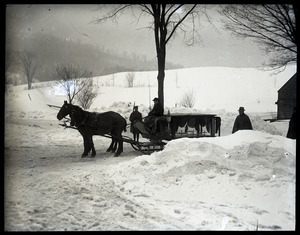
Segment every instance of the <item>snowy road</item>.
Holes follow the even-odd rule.
[[[12,119],[7,121],[6,126],[5,169],[5,230],[12,231],[35,231],[44,230],[48,231],[75,230],[131,230],[180,229],[180,225],[172,217],[165,215],[158,210],[155,201],[151,201],[147,206],[137,202],[126,195],[120,185],[116,185],[107,172],[111,172],[116,164],[128,161],[140,155],[128,144],[124,144],[124,152],[121,156],[116,158],[110,153],[105,152],[111,140],[96,136],[94,140],[97,153],[96,158],[80,158],[83,149],[81,135],[75,130],[58,127],[58,121],[48,120]],[[143,195],[135,195],[134,197],[143,197]]]
[[[81,138],[77,131],[71,130],[64,130],[70,132],[70,139],[63,142],[52,137],[55,131],[64,131],[62,127],[51,126],[52,122],[42,121],[35,121],[34,125],[30,120],[20,120],[18,121],[9,121],[6,127],[5,170],[5,229],[10,230],[77,230],[87,229],[92,230],[125,229],[129,225],[134,225],[135,221],[133,213],[148,214],[143,212],[137,212],[138,208],[133,210],[132,203],[120,195],[112,180],[104,173],[105,169],[117,163],[131,159],[138,155],[129,145],[124,146],[126,154],[118,158],[114,158],[112,154],[104,152],[109,140],[98,137],[102,144],[95,143],[99,155],[93,159],[89,158],[81,159],[80,156],[82,151]],[[47,141],[41,138],[43,133],[49,132]],[[19,131],[19,136],[13,133]]]
[[[105,168],[115,164],[116,160],[109,156],[105,161],[103,158],[87,159],[83,160],[76,157],[72,157],[72,152],[77,150],[69,146],[60,147],[60,152],[68,153],[71,155],[57,155],[52,147],[43,147],[36,148],[23,148],[7,149],[6,154],[8,160],[6,164],[6,215],[6,229],[11,230],[105,230],[111,230],[128,229],[128,225],[132,228],[136,222],[136,216],[140,217],[138,221],[142,222],[143,216],[147,214],[144,210],[121,195],[111,179],[103,172]],[[12,158],[17,158],[19,161],[11,161]],[[129,160],[124,157],[117,160]]]

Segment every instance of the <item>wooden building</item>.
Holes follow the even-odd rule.
[[[277,102],[274,103],[277,104],[277,119],[290,119],[291,116],[293,112],[293,108],[296,107],[297,84],[296,83],[297,78],[297,74],[296,72],[278,91],[278,98]]]

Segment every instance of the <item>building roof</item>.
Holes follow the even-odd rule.
[[[295,82],[296,84],[297,73],[295,73],[282,87],[277,91],[279,92],[290,83]],[[295,88],[296,90],[296,85]]]

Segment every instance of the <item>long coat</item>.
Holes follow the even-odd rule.
[[[234,133],[239,130],[251,130],[253,129],[252,126],[250,119],[246,114],[241,114],[237,116],[235,120],[233,128],[232,133]]]
[[[290,119],[289,126],[287,134],[287,138],[296,139],[296,112],[294,112],[291,117]]]
[[[132,112],[129,118],[129,119],[131,123],[130,127],[130,131],[134,134],[135,134],[139,133],[135,130],[134,125],[134,123],[138,121],[142,121],[142,114],[138,111],[136,110]]]
[[[163,116],[164,111],[163,106],[159,103],[158,103],[154,105],[153,109],[149,112],[148,116]]]

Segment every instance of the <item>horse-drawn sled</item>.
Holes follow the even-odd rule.
[[[213,114],[201,114],[197,113],[187,114],[169,114],[157,117],[152,117],[154,125],[151,129],[147,124],[147,121],[138,121],[134,123],[134,127],[138,132],[143,137],[144,141],[137,141],[128,136],[122,135],[122,131],[126,131],[127,125],[126,119],[116,112],[110,111],[102,113],[89,112],[82,109],[78,106],[68,103],[65,101],[62,107],[52,105],[48,105],[51,107],[60,108],[56,119],[61,120],[69,115],[70,124],[68,126],[67,121],[59,125],[69,128],[77,129],[83,137],[84,147],[84,151],[81,157],[86,157],[91,150],[91,157],[95,157],[96,153],[92,137],[94,134],[113,139],[107,151],[115,153],[115,156],[119,156],[123,151],[123,143],[129,143],[136,150],[145,154],[149,154],[155,151],[159,151],[163,149],[167,142],[174,139],[186,137],[191,138],[209,136],[214,137],[217,133],[220,137],[220,131],[221,119]],[[183,128],[183,131],[178,131],[179,127]],[[194,129],[193,131],[189,131],[189,127]]]

